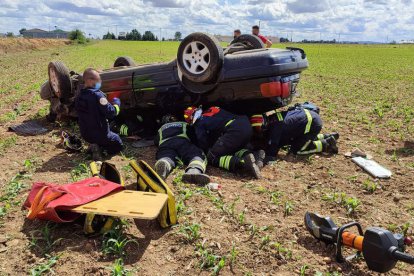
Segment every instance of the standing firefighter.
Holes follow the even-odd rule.
[[[251,139],[252,133],[252,129],[249,122],[248,117],[235,115],[217,107],[212,107],[203,112],[201,108],[189,107],[184,112],[184,117],[186,121],[194,126],[198,144],[207,154],[207,158],[210,164],[233,172],[244,172],[258,179],[261,175],[258,165],[262,166],[264,157],[264,151],[256,152],[256,157],[249,151],[244,149]]]
[[[103,150],[110,154],[118,154],[123,148],[123,144],[121,138],[116,134],[110,131],[108,121],[117,116],[120,110],[120,101],[118,98],[114,98],[111,105],[100,89],[101,85],[101,79],[97,71],[91,68],[85,70],[83,75],[85,86],[81,91],[75,101],[75,105],[78,116],[78,121],[82,137],[90,144],[90,150],[92,153],[92,157],[95,161],[101,159],[101,151]]]
[[[156,158],[155,170],[164,180],[176,165],[176,163],[182,161],[183,163],[188,165],[182,178],[186,182],[202,185],[206,185],[210,182],[210,178],[205,173],[207,162],[203,151],[192,143],[190,137],[195,135],[191,135],[191,130],[186,122],[178,122],[173,116],[165,115],[162,120],[163,124],[155,138],[155,143],[158,147]]]
[[[339,137],[339,133],[325,134],[320,134],[322,127],[322,121],[319,115],[319,108],[310,103],[306,103],[302,105],[297,105],[291,108],[287,111],[279,111],[267,112],[266,114],[254,115],[250,118],[251,124],[256,133],[263,133],[267,143],[266,154],[267,160],[271,161],[277,156],[279,149],[285,146],[290,146],[290,152],[294,154],[304,155],[322,152],[333,153],[338,153],[336,141]]]

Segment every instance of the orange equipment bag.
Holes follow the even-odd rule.
[[[56,222],[71,222],[78,218],[81,214],[71,212],[70,209],[93,201],[105,196],[113,192],[117,192],[125,188],[116,183],[93,177],[78,182],[62,185],[47,183],[37,183],[33,184],[32,188],[24,204],[25,208],[30,209],[27,218],[32,219],[39,218],[37,219],[48,220]]]

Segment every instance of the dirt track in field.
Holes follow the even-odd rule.
[[[336,156],[319,155],[297,158],[282,153],[277,163],[263,169],[263,179],[258,181],[241,178],[213,168],[208,170],[214,181],[224,186],[220,193],[210,192],[193,185],[186,185],[174,178],[182,172],[177,171],[167,179],[182,204],[179,214],[179,225],[170,229],[162,230],[156,221],[130,221],[127,232],[137,243],[128,244],[124,261],[125,267],[138,275],[209,275],[222,257],[226,259],[221,275],[287,275],[298,274],[313,275],[317,272],[350,275],[376,275],[368,271],[363,261],[339,264],[333,260],[334,249],[315,241],[304,228],[303,217],[307,210],[331,216],[338,225],[357,219],[364,227],[381,226],[399,232],[404,223],[410,223],[409,235],[413,230],[414,155],[412,117],[400,114],[412,114],[404,108],[412,105],[412,99],[407,98],[414,88],[410,81],[393,80],[385,74],[383,82],[376,80],[382,76],[363,74],[375,69],[361,69],[358,75],[345,61],[337,60],[331,65],[336,56],[331,45],[319,50],[316,46],[308,51],[312,68],[304,74],[300,84],[302,95],[299,101],[310,100],[321,106],[326,131],[338,130],[341,135],[339,142],[340,154]],[[37,112],[46,104],[38,100],[34,105],[12,120],[1,124],[0,139],[15,137],[14,144],[1,148],[0,167],[1,195],[4,195],[9,182],[16,173],[26,170],[31,176],[21,182],[28,184],[40,181],[59,183],[69,183],[78,163],[87,163],[86,154],[69,154],[59,146],[59,134],[62,129],[74,130],[70,125],[49,125]],[[33,246],[33,237],[40,235],[36,231],[45,227],[45,222],[25,220],[26,211],[20,210],[20,205],[27,195],[29,187],[25,187],[11,202],[15,203],[0,220],[0,271],[7,275],[20,275],[29,273],[31,269],[48,260],[39,248],[45,248],[45,242],[40,240],[39,247]],[[56,275],[108,275],[116,257],[102,255],[102,237],[88,238],[82,234],[82,224],[51,225],[51,240],[57,240],[48,254],[60,257],[53,268]],[[375,160],[394,172],[390,180],[375,181],[342,154],[358,147],[372,154]],[[129,184],[133,185],[135,178],[127,166],[129,158],[142,159],[154,165],[155,148],[133,149],[128,141],[124,156],[114,156],[111,160],[119,168]],[[16,136],[6,131],[8,125],[24,121],[29,118],[36,118],[51,131],[45,134],[33,137]],[[340,204],[324,200],[334,193],[346,193],[346,197],[359,199],[360,204],[352,215]],[[179,231],[194,224],[200,224],[200,237],[190,242]],[[389,275],[409,275],[414,270],[407,265],[399,264]],[[392,73],[402,79],[411,72],[391,66]],[[217,256],[210,267],[200,268],[206,256]],[[342,67],[341,74],[331,75],[327,66]],[[382,105],[384,96],[394,104],[390,109]],[[374,192],[365,191],[364,186],[377,184]],[[378,111],[375,106],[382,107],[384,114],[379,118]],[[364,53],[365,48],[352,48],[349,50]],[[231,254],[233,247],[236,256],[233,261]],[[287,215],[285,207],[290,205],[291,209]],[[31,160],[30,165],[24,166],[25,160]],[[338,46],[341,52],[348,46]],[[23,83],[28,82],[21,78],[17,79]],[[354,92],[355,98],[347,98]],[[66,55],[65,49],[59,55]],[[391,48],[385,51],[397,51]]]

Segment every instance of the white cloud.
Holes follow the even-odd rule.
[[[413,16],[414,4],[412,0],[258,0],[208,0],[202,1],[184,0],[0,0],[0,32],[12,31],[16,34],[20,28],[33,28],[52,29],[56,26],[61,29],[70,30],[74,28],[79,28],[96,36],[102,36],[108,29],[112,32],[119,31],[128,31],[135,27],[140,31],[150,30],[159,35],[160,29],[163,37],[172,37],[175,31],[180,31],[184,34],[196,31],[205,31],[218,34],[231,34],[233,29],[238,28],[245,32],[249,32],[252,25],[261,23],[262,31],[265,35],[292,35],[295,40],[304,39],[317,39],[321,36],[325,39],[338,38],[340,33],[342,40],[366,40],[383,41],[387,38],[397,40],[414,38],[414,25]]]

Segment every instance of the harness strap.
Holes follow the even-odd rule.
[[[36,218],[38,214],[40,214],[44,212],[45,206],[53,200],[63,195],[63,192],[53,191],[50,194],[46,195],[43,199],[42,197],[47,187],[46,185],[39,190],[34,199],[33,202],[30,207],[27,216],[28,219],[34,219]]]

